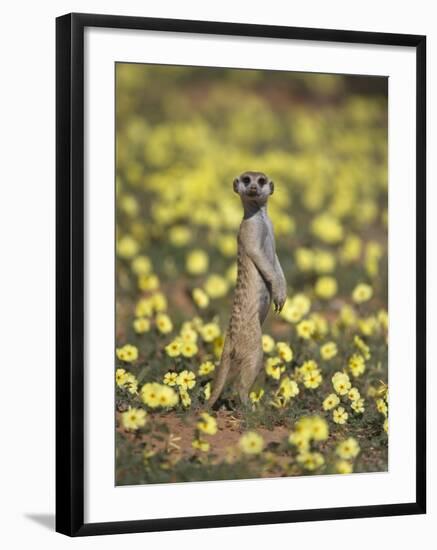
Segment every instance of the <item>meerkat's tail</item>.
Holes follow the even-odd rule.
[[[213,406],[219,397],[224,387],[231,366],[231,362],[232,354],[227,343],[225,343],[219,366],[217,370],[213,385],[213,390],[207,404],[211,407]]]

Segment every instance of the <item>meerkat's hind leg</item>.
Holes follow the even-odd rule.
[[[242,358],[239,375],[239,379],[237,385],[237,389],[241,402],[244,407],[249,407],[250,403],[249,397],[249,393],[263,365],[263,352],[261,344],[261,334],[260,337],[260,343],[259,347],[255,347],[247,351],[243,360]]]
[[[225,339],[224,347],[223,350],[219,365],[216,371],[213,383],[212,393],[209,399],[206,403],[206,407],[212,408],[220,396],[224,388],[227,381],[228,376],[233,360],[232,355],[231,344],[228,335]]]

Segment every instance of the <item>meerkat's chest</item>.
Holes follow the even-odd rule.
[[[275,243],[272,224],[271,224],[270,220],[265,220],[263,230],[261,233],[261,240],[260,245],[263,251],[269,260],[273,262],[275,255]]]
[[[243,222],[238,235],[239,252],[242,254],[241,259],[246,258],[246,249],[252,249],[257,250],[259,254],[270,262],[274,264],[275,256],[275,243],[272,223],[268,217],[264,215],[258,214],[249,221]]]

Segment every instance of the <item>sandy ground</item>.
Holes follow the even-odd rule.
[[[181,416],[172,412],[165,414],[150,414],[148,422],[164,424],[168,427],[168,433],[163,435],[163,441],[158,441],[145,434],[142,439],[147,443],[149,451],[166,451],[184,458],[188,458],[196,453],[192,446],[198,415],[194,414]],[[218,463],[224,460],[231,460],[238,455],[237,445],[243,431],[241,416],[231,411],[221,410],[215,414],[219,428],[215,435],[204,436],[203,439],[210,442],[214,457],[213,463]],[[287,436],[290,431],[280,425],[271,430],[261,427],[256,430],[263,438],[266,446],[272,443],[281,443]]]

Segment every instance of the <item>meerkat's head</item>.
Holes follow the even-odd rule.
[[[236,193],[240,195],[241,199],[244,201],[254,202],[261,205],[266,203],[268,198],[274,192],[274,184],[267,175],[261,172],[246,171],[233,180],[233,188]]]

